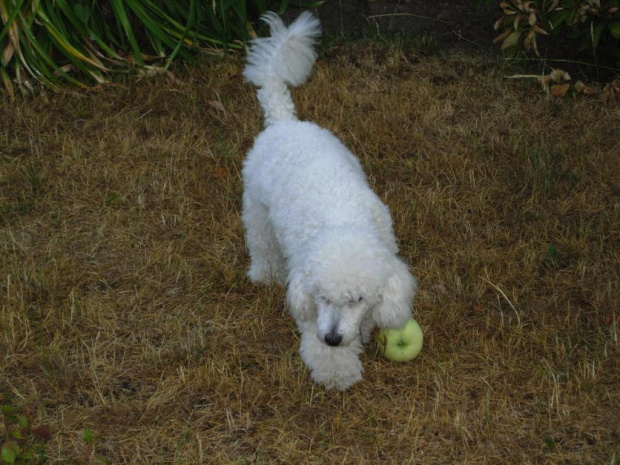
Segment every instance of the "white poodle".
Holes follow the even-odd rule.
[[[344,390],[362,379],[362,366],[358,357],[374,326],[393,328],[402,327],[411,316],[416,282],[405,264],[396,255],[398,250],[388,209],[370,188],[357,158],[330,132],[312,123],[298,121],[288,87],[301,85],[307,80],[315,60],[314,41],[321,33],[319,21],[306,11],[287,28],[275,13],[268,13],[261,18],[271,27],[271,37],[253,40],[244,74],[247,80],[259,87],[258,99],[265,113],[266,129],[257,137],[244,165],[243,221],[251,260],[248,276],[254,283],[286,283],[288,305],[301,333],[300,355],[311,371],[312,378],[326,387]]]

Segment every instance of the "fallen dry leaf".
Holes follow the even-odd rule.
[[[555,84],[551,86],[550,91],[551,95],[555,97],[559,97],[560,98],[565,96],[568,91],[571,85],[567,84]]]
[[[505,31],[493,40],[493,44],[497,44],[504,41],[511,33],[511,31],[510,29],[506,29]]]
[[[219,179],[228,175],[228,170],[224,167],[218,166],[214,168],[213,169],[211,173],[211,178],[214,179]]]
[[[550,75],[546,75],[538,77],[538,82],[545,86],[549,83],[552,79]]]
[[[561,69],[554,69],[549,75],[549,76],[554,82],[559,83],[563,80],[567,80],[567,81],[571,79],[570,74],[565,71]]]
[[[574,87],[577,93],[582,93],[584,90],[586,86],[585,85],[581,80],[579,80],[575,83]]]
[[[603,95],[602,99],[605,104],[609,103],[613,103],[620,102],[620,80],[614,80],[606,85],[603,91]]]
[[[212,100],[207,102],[211,107],[215,108],[215,109],[224,113],[226,112],[224,107],[222,103],[220,101],[214,100]]]
[[[576,89],[577,94],[592,95],[599,93],[599,89],[591,87],[585,84],[580,80],[578,80],[574,85],[575,91]]]

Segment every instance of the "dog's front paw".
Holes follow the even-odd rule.
[[[361,344],[359,340],[355,340],[349,346],[330,347],[318,340],[315,330],[302,329],[302,337],[300,349],[301,358],[311,371],[311,376],[314,381],[323,385],[328,389],[346,390],[355,383],[361,381],[363,369],[359,356],[361,352]]]
[[[343,371],[333,371],[321,369],[312,370],[311,375],[312,379],[317,383],[323,385],[327,390],[334,389],[341,391],[343,391],[349,388],[354,384],[362,380],[362,367],[360,361],[356,360],[358,366],[347,367],[347,370]]]

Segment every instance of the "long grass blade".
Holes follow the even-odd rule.
[[[121,0],[110,0],[110,3],[115,14],[116,19],[120,27],[125,34],[133,50],[135,59],[140,66],[144,66],[142,55],[142,53],[132,30],[129,18],[125,9],[124,2]],[[128,3],[131,4],[130,0]]]
[[[179,41],[177,45],[173,51],[170,55],[164,67],[164,71],[167,71],[183,45],[186,37],[190,29],[194,26],[194,22],[196,17],[196,0],[190,0],[189,11],[189,15],[188,19],[187,24]]]

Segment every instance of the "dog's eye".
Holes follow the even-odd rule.
[[[353,305],[362,301],[364,299],[361,297],[357,298],[352,298],[348,300],[348,304],[351,305]]]

